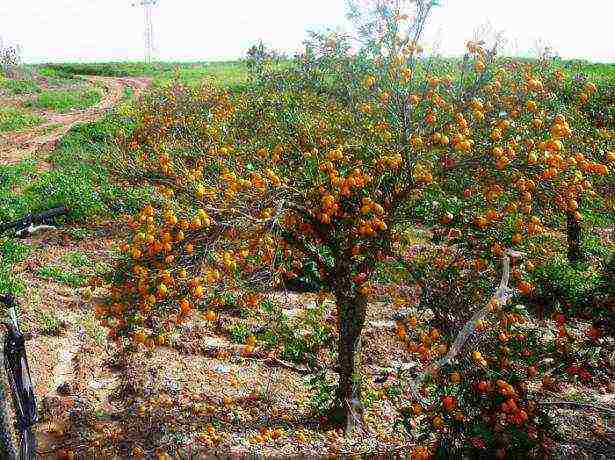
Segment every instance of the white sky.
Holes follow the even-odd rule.
[[[259,38],[279,49],[290,51],[296,50],[305,36],[306,29],[345,26],[345,0],[162,0],[154,14],[157,56],[161,60],[222,60],[243,57],[248,47]],[[573,57],[605,62],[615,62],[615,0],[515,0],[442,0],[443,6],[437,9],[431,18],[426,37],[440,37],[440,50],[445,54],[459,54],[476,27],[489,21],[497,30],[504,30],[511,43],[510,51],[522,54],[532,52],[534,41],[540,38],[551,44],[562,57]],[[7,41],[21,43],[26,62],[97,61],[143,60],[143,11],[130,5],[137,0],[2,0],[0,4],[0,36]]]

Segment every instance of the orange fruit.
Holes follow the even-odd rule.
[[[533,291],[533,287],[529,282],[525,281],[522,281],[518,284],[518,288],[522,293],[527,295],[528,294]]]
[[[445,410],[449,411],[456,407],[456,398],[453,396],[444,396],[442,399],[442,404]]]

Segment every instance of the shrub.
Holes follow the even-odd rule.
[[[473,346],[473,352],[462,355],[457,360],[440,368],[438,373],[426,380],[424,395],[428,396],[428,404],[412,403],[401,410],[402,420],[408,430],[413,432],[421,443],[429,445],[436,439],[435,455],[444,458],[451,455],[460,457],[469,455],[473,458],[501,458],[504,451],[537,455],[542,451],[549,432],[553,432],[551,422],[543,410],[529,395],[529,386],[539,381],[538,372],[539,361],[544,356],[537,352],[539,331],[525,328],[528,318],[522,311],[506,308],[488,324],[483,325],[486,331]]]
[[[39,316],[39,326],[41,333],[45,335],[56,336],[60,335],[61,331],[65,327],[65,323],[57,317],[53,311],[48,312],[42,312]]]
[[[555,257],[535,270],[533,276],[538,287],[536,295],[551,303],[552,309],[556,305],[564,309],[572,315],[592,306],[593,300],[597,298],[599,289],[605,284],[604,274],[597,271],[594,267],[587,263],[576,265],[572,265],[561,258]]]
[[[38,273],[40,277],[44,279],[51,280],[61,283],[66,284],[73,287],[78,287],[84,285],[85,281],[85,277],[76,273],[64,270],[60,267],[54,266],[48,266],[40,269]]]
[[[272,68],[279,65],[280,61],[285,59],[284,55],[266,46],[262,40],[250,47],[247,53],[246,59],[248,71],[253,79],[258,79],[262,78],[270,73]]]

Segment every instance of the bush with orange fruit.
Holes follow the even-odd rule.
[[[360,339],[376,272],[393,259],[402,261],[431,300],[447,293],[441,294],[427,280],[467,280],[461,291],[465,308],[429,302],[439,320],[437,337],[429,336],[421,351],[425,360],[445,351],[472,306],[484,301],[498,276],[498,265],[505,247],[527,250],[530,261],[513,272],[514,286],[528,294],[534,289],[525,272],[539,260],[534,239],[561,228],[566,214],[579,223],[586,208],[604,206],[604,200],[592,185],[595,178],[611,177],[612,162],[602,148],[575,140],[575,118],[558,110],[554,94],[564,77],[558,69],[497,59],[495,52],[472,42],[459,69],[422,56],[416,32],[434,2],[421,2],[417,23],[409,23],[397,8],[400,2],[386,2],[388,10],[381,18],[387,33],[371,38],[367,47],[354,56],[344,36],[314,38],[313,49],[285,69],[271,73],[237,94],[206,86],[191,89],[178,84],[155,92],[141,105],[138,126],[130,138],[122,140],[113,164],[125,180],[156,185],[161,200],[126,220],[129,236],[121,248],[124,257],[115,274],[108,302],[95,311],[116,342],[130,340],[150,346],[166,344],[176,325],[195,311],[206,311],[207,321],[216,321],[217,300],[225,291],[264,293],[296,275],[309,263],[317,267],[321,286],[336,301],[338,383],[331,414],[343,425],[351,428],[360,412]],[[536,424],[523,392],[502,362],[496,339],[486,353],[475,349],[476,377],[496,385],[501,398],[485,402],[486,417],[505,421],[505,427],[524,427],[527,437]],[[418,263],[399,254],[401,234],[411,226],[426,226],[448,249],[422,272],[412,271]],[[479,416],[463,413],[472,400],[461,393],[442,402],[444,411],[430,418],[438,432],[448,430],[451,415],[458,424]],[[469,381],[466,367],[457,371],[461,382]],[[496,446],[504,442],[504,434],[493,441]]]

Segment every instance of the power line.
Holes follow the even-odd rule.
[[[154,7],[158,5],[159,0],[139,0],[138,4],[133,3],[133,6],[143,6],[144,10],[145,28],[144,32],[145,50],[145,59],[146,63],[151,64],[154,53],[154,33],[152,15],[152,11]]]

